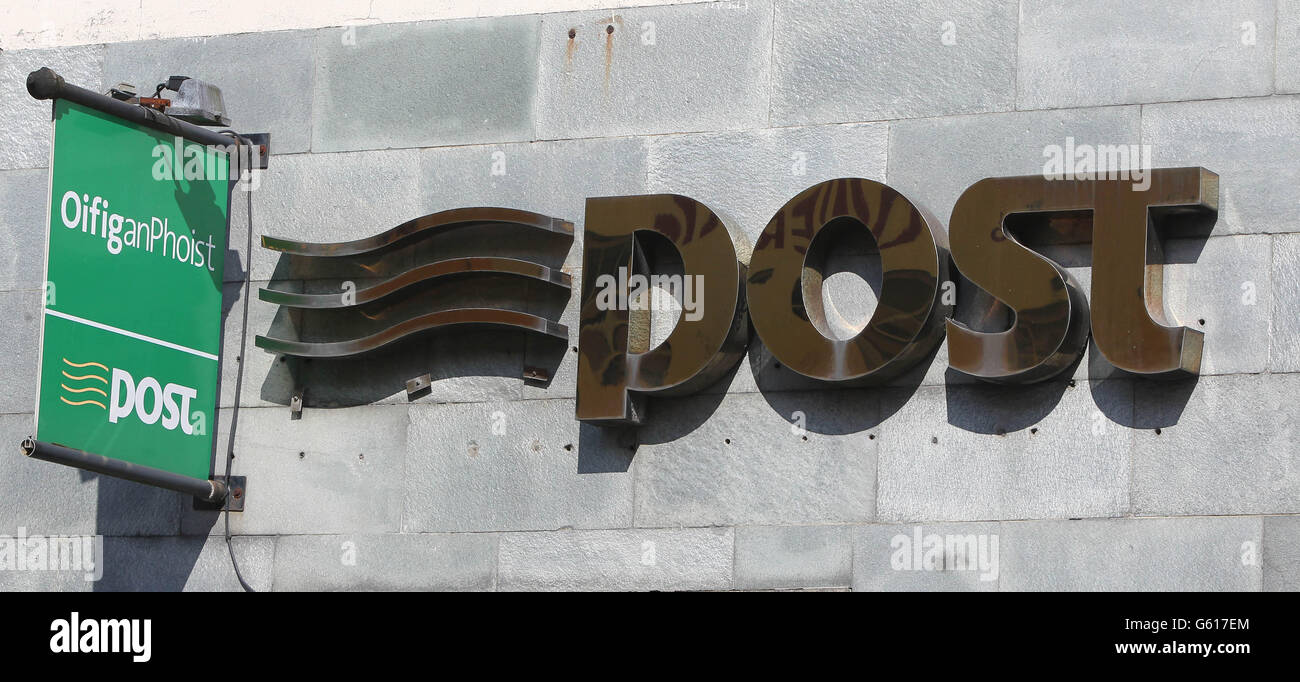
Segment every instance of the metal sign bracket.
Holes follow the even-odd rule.
[[[216,475],[213,479],[226,484],[229,496],[229,512],[243,512],[247,491],[247,476],[230,476],[228,480],[225,475]],[[225,509],[225,501],[210,502],[194,496],[192,508],[196,511],[221,511]]]

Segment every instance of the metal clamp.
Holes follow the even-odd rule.
[[[247,493],[247,476],[230,476],[228,480],[225,476],[219,475],[214,477],[214,482],[223,484],[228,491],[230,512],[243,512]],[[220,511],[226,509],[226,499],[222,499],[214,501],[209,501],[195,496],[192,507],[196,511]]]
[[[406,381],[406,391],[408,400],[414,400],[431,392],[431,374],[425,374]]]
[[[305,388],[297,388],[294,392],[289,405],[291,413],[291,420],[297,420],[301,419],[303,407]]]

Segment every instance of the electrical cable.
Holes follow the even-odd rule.
[[[234,403],[228,437],[228,445],[225,469],[225,480],[229,488],[232,462],[234,458],[234,446],[240,403],[247,335],[249,300],[251,289],[251,264],[253,227],[252,194],[251,190],[247,192],[247,227],[244,275],[242,295],[243,302],[242,313],[240,352],[236,359],[238,363],[234,399]],[[237,579],[245,592],[256,592],[242,576],[234,551],[230,531],[230,505],[231,495],[228,489],[223,505],[224,519],[224,535],[233,569]],[[226,130],[220,132],[237,137],[244,144],[250,146],[251,142],[233,131]],[[254,169],[250,168],[246,171],[252,173]]]

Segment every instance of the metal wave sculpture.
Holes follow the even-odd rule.
[[[515,330],[568,341],[568,328],[558,322],[558,310],[552,315],[536,311],[542,298],[570,298],[571,277],[554,266],[532,260],[537,254],[517,253],[506,257],[495,252],[517,240],[502,237],[502,229],[522,235],[517,244],[528,244],[528,233],[544,233],[560,241],[559,263],[571,247],[575,232],[572,222],[517,209],[478,207],[453,209],[423,216],[371,237],[340,243],[312,243],[263,235],[262,246],[297,260],[300,273],[318,266],[324,272],[352,270],[379,280],[361,288],[349,279],[340,293],[304,293],[261,287],[259,299],[285,307],[330,316],[323,326],[336,332],[328,338],[306,340],[256,336],[255,346],[274,353],[301,358],[345,358],[366,354],[420,334],[469,328]],[[467,251],[484,255],[439,257],[439,253]],[[432,262],[418,263],[431,256]]]
[[[340,294],[308,294],[267,289],[259,289],[259,298],[264,301],[297,308],[328,309],[362,305],[438,278],[491,273],[529,278],[563,288],[571,288],[571,276],[536,263],[510,258],[486,257],[467,257],[440,261],[417,267],[370,287],[352,292],[351,296]]]
[[[426,236],[458,229],[494,224],[514,225],[568,235],[572,239],[574,227],[572,222],[527,211],[505,208],[476,207],[451,209],[413,219],[375,236],[352,241],[335,243],[310,243],[266,236],[261,237],[263,248],[294,255],[338,257],[361,255],[381,250],[418,236]]]

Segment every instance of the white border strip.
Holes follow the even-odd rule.
[[[44,313],[96,328],[183,352],[214,361],[218,361],[218,356],[216,355],[122,329],[89,320],[58,311],[46,308]]]
[[[57,99],[50,101],[50,143],[48,162],[45,222],[41,229],[45,237],[41,297],[41,306],[43,311],[48,309],[49,253],[52,231],[51,227],[55,152],[55,141],[57,129],[57,122],[55,118]],[[45,321],[43,313],[40,317],[38,345],[38,361],[36,374],[37,382],[31,435],[34,440],[37,436],[39,422],[43,368]]]

